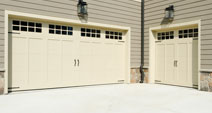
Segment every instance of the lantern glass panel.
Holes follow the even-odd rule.
[[[86,14],[87,14],[87,5],[83,5],[82,8],[81,13]]]
[[[81,5],[79,3],[77,6],[77,13],[80,14],[81,12]]]
[[[174,18],[174,11],[172,9],[170,12],[170,18]]]
[[[168,10],[165,10],[165,18],[169,18],[170,15]]]

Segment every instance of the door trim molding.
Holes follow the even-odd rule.
[[[195,20],[197,21],[192,21],[183,23],[173,24],[162,25],[155,27],[150,27],[149,30],[149,48],[150,46],[149,51],[149,82],[151,83],[155,83],[155,66],[156,68],[155,63],[155,39],[156,35],[155,33],[156,31],[172,29],[177,29],[179,28],[192,26],[197,25],[199,30],[198,47],[198,84],[199,88],[197,89],[200,89],[200,61],[201,57],[200,52],[201,48],[200,44],[201,46],[201,20]]]
[[[5,44],[4,49],[5,49],[4,56],[5,56],[4,63],[5,72],[4,81],[4,94],[8,94],[8,82],[9,78],[8,73],[8,52],[9,47],[8,38],[8,31],[9,25],[8,27],[9,19],[10,17],[14,17],[25,18],[42,20],[46,21],[63,22],[81,26],[84,26],[97,27],[111,29],[122,30],[126,32],[126,35],[125,35],[127,43],[126,41],[125,51],[126,55],[125,79],[125,83],[130,83],[130,69],[131,56],[130,58],[131,50],[131,27],[127,27],[114,25],[98,23],[93,22],[83,23],[82,24],[80,20],[75,20],[63,18],[47,16],[42,15],[25,13],[13,11],[5,10],[4,13],[4,36],[5,40],[4,41]]]

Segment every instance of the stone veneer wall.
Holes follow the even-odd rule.
[[[202,72],[200,76],[200,90],[203,91],[207,91],[212,92],[212,73],[208,72]]]
[[[131,73],[130,82],[133,83],[139,83],[141,79],[141,77],[140,68],[131,68]],[[145,78],[144,79],[144,83],[148,83],[148,69],[144,69]]]
[[[4,93],[4,72],[0,72],[0,95]]]

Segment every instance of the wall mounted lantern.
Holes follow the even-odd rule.
[[[175,6],[171,5],[165,9],[165,19],[168,19],[166,20],[172,21],[174,18],[174,7]]]
[[[88,14],[87,7],[87,3],[82,0],[79,0],[77,6],[77,10],[78,16],[83,17],[87,16]]]

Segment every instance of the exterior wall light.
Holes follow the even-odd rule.
[[[171,5],[165,9],[165,19],[172,21],[174,18],[174,7],[175,6]]]
[[[79,0],[77,6],[77,12],[79,17],[84,17],[88,15],[87,7],[88,9],[87,4],[87,3],[82,0]]]

